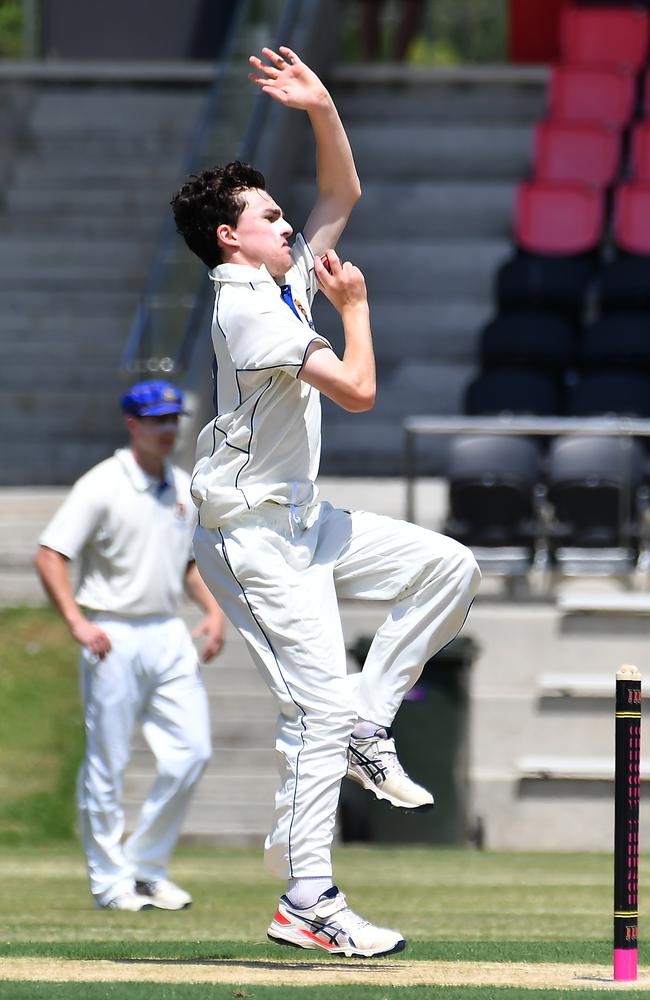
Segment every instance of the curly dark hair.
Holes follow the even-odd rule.
[[[265,189],[265,177],[249,164],[235,161],[225,165],[205,170],[196,175],[191,175],[170,200],[178,232],[183,236],[188,247],[211,269],[223,261],[222,254],[216,234],[218,226],[225,224],[235,227],[245,206],[245,200],[241,194],[250,189]]]

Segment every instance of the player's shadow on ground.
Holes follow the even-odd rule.
[[[368,962],[364,957],[350,963],[350,959],[335,959],[333,956],[331,960],[319,961],[248,960],[191,958],[165,959],[149,958],[119,958],[107,960],[117,964],[172,965],[192,965],[225,967],[239,969],[288,970],[311,970],[346,969],[356,972],[361,965],[364,970],[370,970],[384,971],[401,967],[389,961],[385,962]]]

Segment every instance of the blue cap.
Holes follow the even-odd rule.
[[[183,406],[183,394],[177,387],[167,381],[143,381],[135,384],[126,392],[121,401],[122,410],[126,413],[136,416],[149,416],[184,413]]]

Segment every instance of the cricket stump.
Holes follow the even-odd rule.
[[[637,979],[638,957],[638,864],[639,842],[640,763],[641,713],[641,674],[635,666],[624,665],[617,671],[616,680],[615,742],[615,817],[614,856],[614,936],[613,967],[614,981],[633,981]]]

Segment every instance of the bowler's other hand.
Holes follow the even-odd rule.
[[[208,662],[218,655],[223,648],[225,635],[225,618],[220,609],[206,616],[193,631],[192,636],[196,639],[203,637],[207,639],[202,651],[201,658],[203,662]]]
[[[112,647],[111,641],[109,637],[98,625],[84,618],[70,625],[71,635],[92,654],[102,659],[111,651]]]
[[[269,64],[265,63],[257,56],[250,56],[249,61],[257,72],[249,74],[249,79],[264,92],[288,107],[307,111],[322,104],[330,99],[329,94],[319,77],[289,48],[281,46],[278,53],[267,47],[262,49],[262,55],[267,59]]]
[[[330,248],[325,255],[326,264],[320,256],[315,255],[314,260],[315,272],[320,288],[340,314],[347,308],[352,308],[360,306],[367,306],[367,294],[364,276],[358,267],[349,262],[341,262],[335,251]]]

